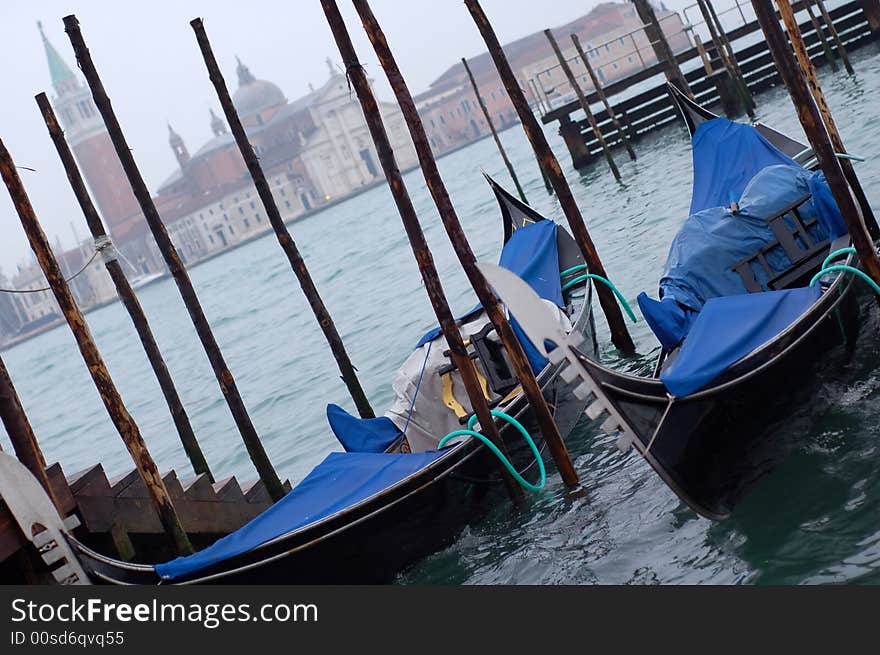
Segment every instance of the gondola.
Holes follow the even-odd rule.
[[[246,525],[196,554],[156,565],[123,562],[101,554],[70,535],[68,540],[88,578],[95,583],[127,584],[274,583],[385,583],[420,559],[452,543],[464,527],[482,516],[505,495],[496,461],[481,442],[468,436],[439,451],[437,441],[451,430],[463,427],[470,414],[459,378],[445,351],[445,341],[436,329],[426,333],[393,384],[398,396],[385,416],[374,419],[357,419],[335,405],[328,406],[328,420],[346,452],[333,452],[283,498]],[[505,238],[500,263],[528,277],[532,271],[536,291],[543,295],[543,310],[564,329],[575,333],[592,357],[597,349],[591,304],[592,290],[589,280],[575,280],[584,260],[569,233],[513,197],[486,175],[501,208]],[[491,405],[529,426],[531,410],[479,305],[459,319]],[[584,405],[557,376],[558,369],[523,343],[562,435],[566,436],[583,413]],[[514,445],[514,434],[507,422],[498,426],[509,447],[514,465],[524,473],[535,463],[528,449]],[[535,440],[543,450],[543,441],[535,434]]]
[[[566,365],[560,376],[578,384],[574,393],[590,403],[586,412],[595,419],[604,417],[603,430],[619,436],[618,445],[624,452],[633,445],[670,489],[698,514],[716,520],[728,517],[738,501],[786,455],[778,430],[797,407],[811,399],[822,375],[835,371],[845,362],[860,327],[854,276],[841,275],[828,284],[814,278],[831,254],[847,255],[846,265],[858,267],[857,258],[821,173],[808,170],[791,159],[792,155],[806,156],[806,147],[768,127],[743,125],[713,115],[678,93],[672,92],[692,137],[694,184],[690,216],[674,239],[660,285],[660,301],[641,294],[638,299],[643,315],[662,345],[650,376],[629,375],[604,367],[533,311],[531,293],[514,275],[481,263],[485,275],[533,343],[545,344],[543,352],[550,360]]]

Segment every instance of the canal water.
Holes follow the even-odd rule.
[[[400,577],[403,583],[751,583],[880,582],[880,345],[878,308],[867,303],[861,339],[842,381],[826,383],[810,406],[793,409],[778,437],[797,440],[795,452],[739,505],[729,520],[715,523],[699,517],[682,505],[637,455],[622,456],[596,426],[583,420],[569,443],[588,494],[574,499],[566,495],[557,475],[517,514],[505,504],[443,551],[428,558]],[[324,407],[331,401],[354,410],[313,317],[273,234],[191,269],[192,279],[267,450],[281,475],[295,483],[338,445],[327,426]],[[391,400],[391,377],[434,318],[388,189],[382,186],[290,226],[374,404],[381,413]],[[560,138],[547,129],[610,275],[632,303],[642,289],[654,295],[670,241],[687,216],[691,190],[691,150],[684,128],[677,124],[638,141],[636,163],[615,152],[625,182],[617,184],[601,161],[580,173],[572,169]],[[101,404],[66,325],[12,348],[3,354],[49,462],[60,461],[68,475],[101,461],[112,478],[133,467]],[[215,476],[253,480],[254,472],[173,283],[167,279],[143,289],[140,296]],[[115,303],[90,313],[87,318],[124,398],[162,470],[175,468],[184,479],[190,470],[159,390],[124,309]],[[874,207],[880,209],[880,59],[872,45],[854,58],[856,77],[823,71],[823,84],[849,149],[868,158],[856,166]],[[495,200],[480,175],[480,169],[511,185],[490,138],[441,159],[439,166],[479,260],[497,260],[503,232]],[[468,309],[474,302],[418,171],[405,176],[454,310]],[[545,191],[525,137],[518,126],[501,134],[533,207],[564,223],[557,201]],[[758,119],[803,139],[789,96],[779,87],[758,97]],[[623,361],[605,344],[604,361],[634,372],[647,372],[657,344],[642,320],[633,327],[640,357]],[[0,442],[7,451],[10,443],[0,427]]]

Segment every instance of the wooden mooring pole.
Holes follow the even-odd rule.
[[[839,69],[836,59],[829,44],[825,36],[821,25],[816,16],[812,6],[811,0],[802,0],[802,3],[807,13],[822,49],[825,58],[833,72],[837,72]]]
[[[203,452],[197,440],[186,412],[148,321],[135,293],[125,275],[99,215],[86,188],[84,181],[46,94],[42,92],[36,96],[36,100],[67,176],[97,247],[102,246],[103,261],[120,299],[131,319],[163,394],[185,451],[196,474],[205,474],[211,482],[215,481]]]
[[[13,446],[14,452],[21,463],[31,472],[48,494],[59,513],[63,515],[62,507],[50,483],[46,470],[46,461],[20,400],[4,362],[0,356],[0,418]]]
[[[281,215],[261,165],[242,124],[216,60],[201,18],[197,18],[189,22],[194,31],[211,80],[230,128],[253,181],[279,243],[289,262],[336,361],[343,380],[359,413],[362,418],[375,418],[375,414],[370,404],[330,313],[325,305],[303,258]]]
[[[629,155],[630,159],[636,161],[636,155],[632,147],[628,133],[624,130],[613,109],[598,77],[582,47],[577,34],[572,32],[571,37],[574,46],[588,73],[596,93],[600,99],[618,134]]]
[[[714,46],[725,69],[740,97],[740,103],[751,119],[755,117],[754,109],[755,103],[742,74],[732,48],[721,25],[713,6],[709,0],[696,0],[709,32]]]
[[[158,469],[148,450],[136,423],[127,410],[93,339],[89,328],[73,296],[36,216],[11,157],[4,144],[0,140],[0,173],[7,187],[32,249],[60,308],[73,334],[83,358],[109,415],[133,459],[139,474],[147,487],[152,502],[166,532],[173,542],[178,553],[188,554],[193,552],[192,546],[176,512]]]
[[[776,16],[771,0],[751,0],[754,9],[778,70],[789,92],[803,128],[818,159],[832,193],[847,227],[854,246],[867,273],[874,281],[880,283],[880,259],[857,206],[850,193],[850,189],[818,109],[804,79],[804,75],[799,66]]]
[[[854,70],[850,61],[844,45],[835,26],[833,21],[826,8],[823,0],[815,0],[837,50],[838,55],[841,59],[848,74],[854,75]],[[805,0],[805,4],[809,4],[809,0]]]
[[[790,0],[776,0],[777,5],[798,63],[803,74],[811,95],[819,111],[823,123],[835,152],[844,154],[847,152],[821,87],[816,70],[811,61],[802,35],[798,26]],[[872,239],[880,238],[880,228],[860,181],[855,171],[852,161],[845,159],[839,160],[839,164],[862,213],[863,220]]]
[[[199,301],[185,266],[169,235],[134,159],[84,40],[76,16],[70,15],[62,19],[80,67],[91,90],[94,102],[103,119],[119,159],[157,245],[176,284],[202,344],[250,457],[271,498],[276,501],[285,496],[285,491],[250,418],[234,378],[225,361]]]
[[[448,304],[432,255],[398,166],[381,117],[381,112],[362,66],[359,61],[349,34],[335,0],[321,0],[321,4],[342,58],[348,80],[354,88],[359,100],[379,158],[412,249],[428,296],[448,345],[452,362],[458,369],[467,394],[484,435],[504,451],[504,445],[479,383],[474,363],[469,357],[458,327]],[[505,470],[504,479],[512,499],[517,503],[522,496],[522,490]]]
[[[524,203],[529,204],[526,196],[513,167],[501,142],[493,121],[470,68],[466,58],[462,58],[461,60],[473,89],[475,96],[490,130],[497,148],[513,182],[520,198]]]
[[[465,4],[472,16],[486,44],[509,96],[516,109],[528,138],[539,157],[542,169],[546,170],[575,239],[591,272],[607,278],[605,270],[560,166],[535,118],[531,112],[493,29],[478,0],[465,0]],[[635,353],[635,346],[625,324],[622,312],[612,291],[603,284],[598,284],[595,288],[602,308],[608,321],[613,344],[625,354]]]
[[[544,33],[554,52],[560,65],[579,101],[581,108],[584,113],[594,135],[601,148],[612,173],[617,180],[621,180],[621,174],[614,160],[609,147],[591,110],[588,102],[575,76],[558,45],[550,29],[545,29]]]
[[[632,0],[639,17],[643,24],[645,33],[653,49],[658,60],[664,67],[664,72],[668,80],[693,100],[693,94],[687,81],[667,40],[654,11],[648,0]]]
[[[410,92],[396,62],[382,30],[367,0],[352,0],[400,106],[418,155],[422,172],[454,250],[479,300],[495,328],[512,363],[514,371],[533,410],[539,427],[565,484],[575,488],[580,482],[564,442],[525,353],[491,287],[477,267],[477,261],[465,234],[434,159],[425,130]]]

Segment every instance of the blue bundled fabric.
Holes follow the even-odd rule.
[[[539,296],[555,303],[559,308],[564,308],[561,286],[557,241],[557,224],[549,220],[543,220],[516,229],[502,250],[499,265],[515,273],[530,285]],[[522,331],[513,316],[512,327],[525,351],[533,370],[537,373],[547,365],[547,361],[531,343]],[[440,335],[441,331],[439,327],[429,331],[421,338],[416,347],[420,347]],[[483,308],[480,303],[457,320],[462,321],[469,319]]]
[[[384,416],[375,418],[363,419],[352,415],[342,408],[334,404],[327,404],[327,418],[332,430],[339,441],[348,452],[361,452],[382,453],[401,436],[401,432],[389,418]]]
[[[739,202],[739,211],[735,215],[726,207],[714,207],[700,211],[690,217],[673,240],[660,284],[660,298],[671,297],[686,307],[698,312],[709,298],[748,293],[741,278],[731,267],[777,239],[767,222],[769,218],[815,189],[820,189],[826,184],[817,174],[796,166],[771,165],[758,172],[744,189]],[[829,205],[808,200],[799,210],[805,221],[817,215],[819,222],[814,229],[814,236],[822,240],[840,229],[835,226],[837,217],[829,213]],[[767,253],[767,262],[777,274],[792,265],[780,248]],[[754,269],[758,282],[766,287],[769,277],[761,266]],[[816,215],[816,204],[821,212]]]
[[[818,286],[739,295],[710,299],[696,318],[677,357],[659,377],[673,397],[684,397],[701,389],[717,377],[731,365],[775,337],[805,313],[821,295]]]
[[[733,201],[739,201],[740,196],[750,181],[761,169],[771,165],[788,165],[798,167],[797,163],[777,149],[752,126],[738,123],[719,117],[700,124],[692,138],[694,180],[690,215],[706,209],[728,205]]]
[[[297,529],[319,521],[369,498],[426,467],[449,451],[432,451],[415,454],[356,453],[332,453],[285,497],[238,530],[217,541],[209,547],[192,555],[178,558],[154,568],[163,579],[173,579],[194,573],[249,551]]]

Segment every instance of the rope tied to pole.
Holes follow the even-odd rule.
[[[118,259],[118,253],[109,236],[105,236],[94,241],[95,250],[91,256],[76,273],[64,280],[67,283],[71,282],[85,272],[88,267],[101,255],[105,264],[111,261]],[[0,292],[4,293],[21,295],[51,291],[51,287],[47,286],[33,289],[16,289],[0,288]]]

